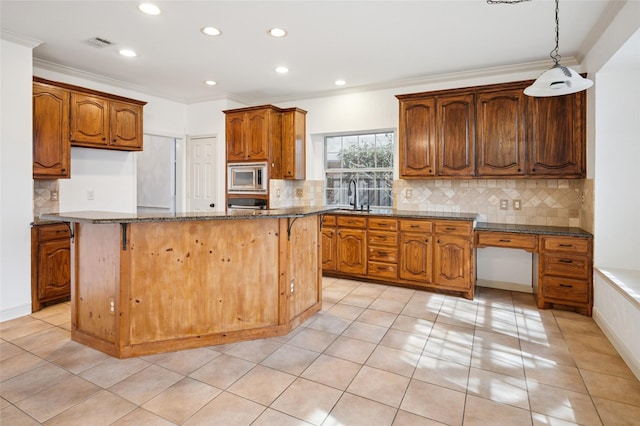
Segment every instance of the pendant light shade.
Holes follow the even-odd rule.
[[[584,78],[573,70],[556,63],[552,68],[546,71],[531,85],[524,90],[525,95],[536,97],[545,97],[566,95],[582,91],[587,89],[593,85],[592,81]]]
[[[546,97],[566,95],[582,91],[587,89],[593,85],[592,81],[584,78],[572,69],[565,67],[560,64],[559,45],[559,0],[555,0],[555,21],[556,25],[555,34],[555,48],[551,51],[550,56],[554,62],[554,66],[540,75],[535,82],[524,90],[525,95],[536,97]]]

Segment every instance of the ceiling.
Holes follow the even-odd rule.
[[[65,72],[185,103],[227,98],[248,104],[258,104],[328,95],[347,91],[413,85],[458,73],[489,73],[509,69],[543,70],[553,65],[549,55],[555,44],[555,3],[550,0],[534,0],[517,4],[487,4],[486,0],[360,1],[153,1],[163,10],[159,16],[141,14],[135,1],[12,1],[0,0],[0,12],[3,38],[34,39],[42,42],[33,52],[35,66]],[[563,64],[572,66],[581,61],[623,2],[607,0],[562,0],[560,4],[560,52]],[[274,26],[286,29],[289,35],[278,39],[268,36],[266,31]],[[216,37],[205,36],[199,30],[206,26],[216,26],[223,34]],[[114,43],[107,47],[96,47],[87,41],[98,36]],[[128,58],[118,55],[118,50],[125,47],[137,50],[138,57]],[[289,67],[289,74],[277,74],[275,68],[282,65]],[[333,85],[336,79],[344,79],[347,84],[341,87]],[[206,86],[203,80],[216,80],[216,86]]]

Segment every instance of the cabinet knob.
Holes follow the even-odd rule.
[[[521,169],[519,168],[518,167],[517,172],[521,172]]]
[[[427,239],[425,239],[425,243],[428,243],[430,241]]]
[[[102,140],[105,141],[106,141],[106,137],[103,137]]]
[[[60,170],[63,172],[66,172],[66,169],[64,168]]]

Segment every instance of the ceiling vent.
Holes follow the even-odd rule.
[[[96,36],[86,41],[90,44],[95,47],[101,48],[108,47],[114,45],[114,43],[106,39],[99,37]]]

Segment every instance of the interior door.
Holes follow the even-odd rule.
[[[142,212],[175,212],[176,208],[176,138],[144,134],[144,150],[136,153],[137,171],[136,175],[137,187],[137,211]]]
[[[198,211],[200,212],[217,210],[215,203],[217,195],[216,168],[216,146],[217,138],[214,136],[205,136],[201,137],[191,137],[188,139],[187,152],[188,157],[187,161],[188,177],[187,205],[189,211]]]

